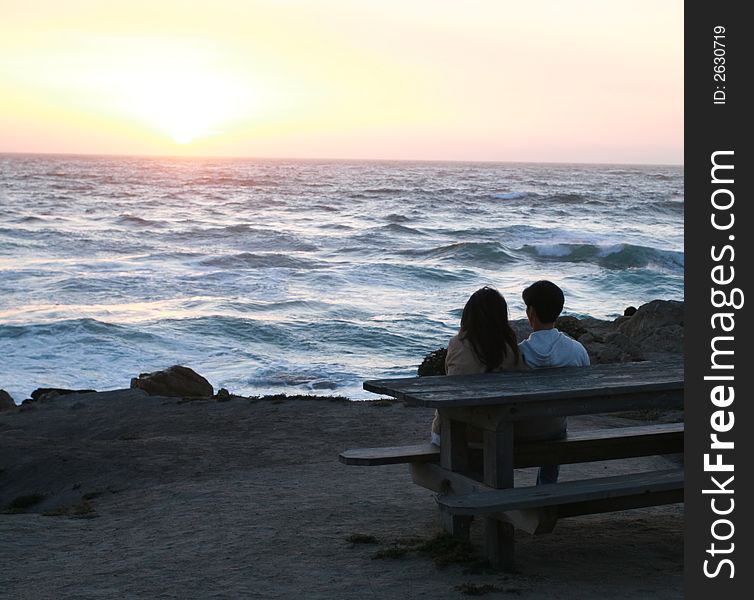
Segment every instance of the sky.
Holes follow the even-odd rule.
[[[679,0],[590,1],[426,0],[132,0],[123,3],[81,0],[0,0],[0,152],[270,157],[683,164],[683,3]]]

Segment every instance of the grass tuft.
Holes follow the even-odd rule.
[[[503,591],[499,588],[490,584],[477,585],[472,583],[465,583],[455,587],[456,590],[466,595],[473,596],[482,596],[491,593]]]
[[[443,568],[452,564],[467,564],[477,562],[478,558],[471,543],[467,541],[461,540],[445,532],[443,532],[417,547],[418,552],[431,558],[438,568]]]
[[[425,543],[425,539],[418,537],[403,537],[395,540],[395,545],[404,546],[414,547],[414,549],[424,543]]]
[[[24,513],[28,511],[28,509],[44,500],[46,496],[43,494],[34,493],[36,494],[25,495],[17,497],[8,504],[5,511],[6,513],[15,514]]]
[[[375,537],[371,535],[363,534],[357,533],[359,534],[352,534],[347,537],[346,541],[353,544],[380,544],[379,540]]]
[[[66,507],[61,507],[57,509],[43,513],[43,516],[50,516],[54,517],[59,516],[67,516],[79,518],[92,518],[97,516],[96,512],[89,502],[83,501],[77,505]]]
[[[467,541],[460,540],[447,533],[443,532],[428,540],[417,537],[405,537],[396,539],[390,547],[380,550],[373,555],[372,559],[393,559],[401,557],[410,552],[416,552],[432,559],[436,567],[443,568],[452,564],[464,564],[469,566],[469,572],[482,573],[494,572],[487,561],[481,561],[476,554],[472,545]]]
[[[395,402],[395,401],[387,399],[378,399],[380,400],[370,401],[370,405],[372,406],[379,407],[389,407],[396,403]]]

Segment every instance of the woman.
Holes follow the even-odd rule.
[[[516,335],[508,321],[508,307],[504,298],[496,289],[486,286],[473,293],[465,305],[462,315],[459,333],[449,341],[445,364],[447,375],[463,375],[520,369],[525,367],[519,353]],[[440,418],[436,410],[432,426],[432,443],[440,446]]]

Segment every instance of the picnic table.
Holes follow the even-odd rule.
[[[534,533],[549,532],[558,518],[683,501],[683,474],[680,468],[519,488],[514,488],[514,469],[520,467],[583,462],[681,452],[683,447],[683,423],[653,424],[576,433],[560,440],[514,443],[516,422],[545,417],[558,417],[650,409],[679,409],[683,407],[683,367],[680,360],[596,365],[591,367],[544,369],[473,375],[366,380],[363,389],[404,401],[407,405],[438,409],[443,427],[441,448],[425,443],[389,448],[348,449],[339,456],[345,464],[375,465],[408,462],[415,482],[439,493],[437,498],[446,529],[457,536],[467,536],[472,517],[484,519],[486,554],[492,563],[503,568],[514,568],[514,527]],[[474,472],[474,452],[481,452],[481,472]],[[481,442],[471,442],[471,429],[481,430]]]

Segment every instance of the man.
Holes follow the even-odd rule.
[[[564,306],[564,294],[557,284],[541,279],[525,289],[522,294],[528,320],[532,328],[532,334],[519,344],[519,350],[526,365],[531,368],[589,366],[590,362],[587,351],[582,344],[556,329],[554,325]],[[522,422],[516,432],[516,439],[530,441],[561,438],[566,436],[567,426],[565,417],[556,417]],[[557,482],[559,473],[559,465],[546,465],[540,467],[537,479],[537,485]]]

